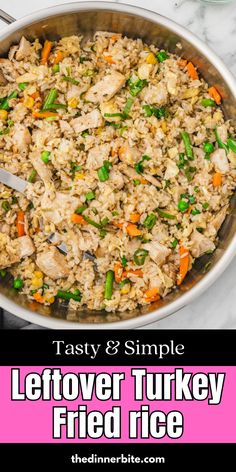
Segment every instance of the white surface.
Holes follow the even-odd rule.
[[[126,3],[150,9],[166,16],[172,19],[186,27],[206,42],[224,61],[230,70],[236,75],[236,2],[225,5],[210,5],[197,0],[144,0],[131,0],[121,1],[117,0],[118,3]],[[230,266],[220,278],[201,298],[182,310],[168,318],[148,326],[147,328],[177,329],[186,328],[236,328],[236,306],[234,297],[236,296],[235,284],[236,278],[236,265],[234,260]],[[39,2],[36,0],[10,0],[0,0],[0,8],[17,18],[42,8],[68,2],[59,0],[42,0]],[[0,27],[5,25],[0,21]]]

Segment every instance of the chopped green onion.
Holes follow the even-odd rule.
[[[194,189],[195,192],[198,193],[199,193],[199,187],[195,186]]]
[[[102,239],[107,235],[107,230],[103,229],[101,229],[99,234]]]
[[[47,107],[46,110],[50,110],[63,109],[67,109],[67,105],[65,104],[57,103],[53,103]]]
[[[158,108],[154,107],[152,107],[152,114],[158,119],[162,119],[160,118],[167,117],[168,115],[168,114],[167,110],[163,107]]]
[[[233,151],[235,154],[236,152],[236,140],[232,139],[234,138],[229,138],[227,141],[227,145],[229,149]]]
[[[82,65],[86,59],[86,57],[80,56],[80,59],[79,60]]]
[[[192,195],[188,195],[189,202],[192,204],[196,203],[196,198]]]
[[[213,143],[207,141],[207,142],[204,143],[203,148],[204,152],[208,153],[212,153],[214,151],[214,147]]]
[[[102,219],[100,223],[101,223],[102,226],[106,226],[109,222],[109,219],[106,217]]]
[[[4,269],[1,269],[0,272],[0,276],[1,278],[5,278],[7,273],[8,272]]]
[[[127,278],[125,279],[121,282],[119,284],[119,288],[122,289],[126,284],[131,283],[130,279]]]
[[[35,179],[37,175],[37,171],[36,170],[32,170],[32,171],[28,178],[28,182],[33,183],[35,182]]]
[[[86,77],[87,75],[87,77],[91,77],[95,75],[94,74],[97,72],[93,69],[87,69],[82,75]]]
[[[109,178],[109,172],[105,166],[103,166],[97,170],[98,177],[101,182],[104,182],[108,180]]]
[[[196,229],[199,233],[203,233],[204,232],[204,228],[200,227],[197,227]]]
[[[218,131],[217,126],[215,129],[216,142],[217,141],[219,148],[224,149],[226,152],[227,154],[228,150],[228,146],[224,143],[223,142],[220,137]]]
[[[18,94],[18,92],[17,91],[13,91],[10,95],[2,99],[2,101],[0,103],[0,109],[7,110],[7,111],[10,110],[9,100],[14,99],[12,98],[17,98]]]
[[[122,256],[121,261],[123,267],[125,268],[127,266],[128,262],[126,257],[124,256]]]
[[[18,198],[17,197],[13,195],[12,198],[12,204],[18,204]]]
[[[141,181],[138,179],[134,179],[133,182],[134,185],[137,186],[141,184]]]
[[[163,218],[170,219],[174,219],[176,218],[175,215],[169,214],[171,213],[166,212],[161,209],[158,208],[154,211],[157,211],[160,217],[161,216]]]
[[[186,155],[187,155],[188,159],[193,160],[194,160],[194,156],[191,142],[189,134],[185,131],[183,131],[182,133],[181,131],[181,136],[184,143]]]
[[[75,211],[76,214],[82,214],[87,208],[88,207],[84,205],[82,206],[77,208]]]
[[[74,85],[79,85],[79,81],[78,81],[75,79],[69,76],[64,76],[62,80],[66,81]]]
[[[193,173],[197,170],[196,167],[187,167],[189,168],[185,169],[184,174],[189,182],[191,182],[193,178]]]
[[[152,160],[150,159],[152,158],[146,155],[143,155],[141,161],[137,162],[134,167],[137,173],[141,174],[144,170],[143,162],[146,161]]]
[[[179,240],[175,239],[171,242],[171,246],[174,248],[176,248],[177,244],[178,246],[178,241]]]
[[[148,215],[143,223],[143,224],[147,229],[152,230],[156,223],[157,219],[156,215],[152,213]]]
[[[41,159],[46,165],[49,161],[49,159],[51,152],[47,151],[43,151],[41,154]]]
[[[166,51],[161,51],[157,53],[156,56],[156,57],[159,62],[164,62],[168,57],[168,53],[167,55]]]
[[[98,229],[102,229],[102,225],[98,223],[90,218],[86,216],[83,216],[84,220],[89,224],[97,228]]]
[[[207,210],[209,208],[209,204],[210,203],[206,202],[202,204],[203,209]]]
[[[133,100],[134,99],[130,98],[129,97],[127,101],[124,109],[122,115],[123,118],[126,119],[129,117],[129,113],[133,104]]]
[[[43,104],[42,110],[45,111],[50,110],[52,104],[54,104],[55,100],[56,99],[58,95],[58,91],[54,88],[52,89],[51,89],[46,97],[46,98]]]
[[[210,154],[208,153],[206,153],[204,159],[210,161],[211,157],[210,159]]]
[[[18,86],[21,91],[24,91],[27,87],[29,84],[28,82],[21,82],[23,83],[19,83]]]
[[[6,213],[11,210],[9,209],[11,208],[9,202],[5,201],[3,201],[1,206],[2,206],[3,209]]]
[[[184,213],[188,210],[189,206],[189,203],[185,200],[181,198],[178,203],[178,209],[183,213]]]
[[[145,116],[148,117],[152,116],[153,112],[152,111],[152,107],[149,105],[145,105],[144,104],[143,109],[145,113]]]
[[[216,102],[214,100],[206,98],[204,98],[203,100],[202,98],[201,105],[205,107],[210,107],[208,106],[212,107],[216,106]]]
[[[185,159],[185,155],[184,153],[180,153],[179,156],[179,162],[178,160],[177,165],[179,169],[184,168],[184,166],[189,162],[187,161],[189,160]]]
[[[20,278],[15,278],[13,282],[13,288],[18,290],[22,288],[24,284],[23,280]]]
[[[86,201],[90,201],[96,198],[96,196],[94,192],[92,191],[88,191],[90,192],[87,192],[86,196],[85,194]]]
[[[61,290],[58,291],[56,296],[58,297],[56,298],[60,298],[65,300],[69,300],[73,299],[75,301],[81,301],[81,293],[77,288],[73,293],[69,291],[65,291]]]
[[[114,117],[123,117],[123,113],[119,112],[115,113],[104,113],[104,117],[111,117],[109,118]]]
[[[197,209],[193,209],[191,212],[191,213],[193,216],[197,215],[201,213],[201,211]]]
[[[112,211],[112,216],[118,216],[119,215],[118,211],[114,210],[116,211]]]
[[[128,81],[129,89],[131,95],[134,96],[138,95],[147,84],[147,80],[138,79],[134,78],[131,77]]]
[[[134,256],[134,261],[136,265],[140,266],[144,264],[145,260],[148,255],[148,251],[144,249],[139,249],[135,251]]]
[[[81,135],[84,139],[85,138],[90,135],[89,134],[88,130],[86,130],[82,132]]]
[[[113,290],[114,276],[114,272],[111,270],[110,270],[106,273],[105,286],[105,292],[104,297],[106,300],[110,300],[112,297]]]
[[[78,165],[74,162],[70,162],[70,168],[71,166],[70,173],[72,173],[74,177],[75,173],[80,171],[84,168],[83,167],[82,165]]]
[[[98,213],[98,211],[96,207],[92,207],[91,209],[96,216]]]
[[[60,65],[58,64],[54,64],[52,68],[53,75],[54,74],[55,74],[59,72],[60,70]]]

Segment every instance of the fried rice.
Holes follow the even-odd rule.
[[[181,44],[178,56],[144,43],[139,39],[133,39],[109,32],[97,32],[90,41],[78,36],[64,37],[57,42],[45,41],[44,45],[37,40],[31,43],[23,37],[18,45],[13,45],[7,58],[0,58],[0,167],[28,181],[24,195],[0,183],[0,279],[9,271],[13,277],[13,287],[30,299],[47,306],[58,300],[67,300],[71,309],[80,311],[84,309],[124,312],[163,298],[182,283],[196,258],[216,250],[218,232],[228,212],[230,198],[235,188],[236,166],[236,150],[235,131],[230,122],[225,120],[221,107],[221,95],[213,84],[207,84],[192,63],[181,57]]]

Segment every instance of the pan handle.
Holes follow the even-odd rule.
[[[16,19],[7,13],[5,12],[1,9],[0,10],[0,19],[2,19],[5,23],[9,24],[14,23],[12,22],[16,21]]]

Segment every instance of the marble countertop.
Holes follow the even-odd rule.
[[[202,39],[221,57],[232,73],[236,76],[236,1],[226,4],[212,4],[199,0],[144,0],[112,0],[118,3],[127,3],[153,10],[170,18],[184,26]],[[236,329],[236,262],[235,258],[221,277],[199,299],[170,317],[148,326],[147,329],[183,329],[224,328]],[[69,2],[61,0],[29,0],[1,0],[1,8],[16,18],[45,7]],[[2,328],[8,328],[16,326],[21,327],[33,328],[34,326],[22,321],[17,324],[15,317],[7,317],[2,322]],[[0,20],[0,28],[6,26]]]

